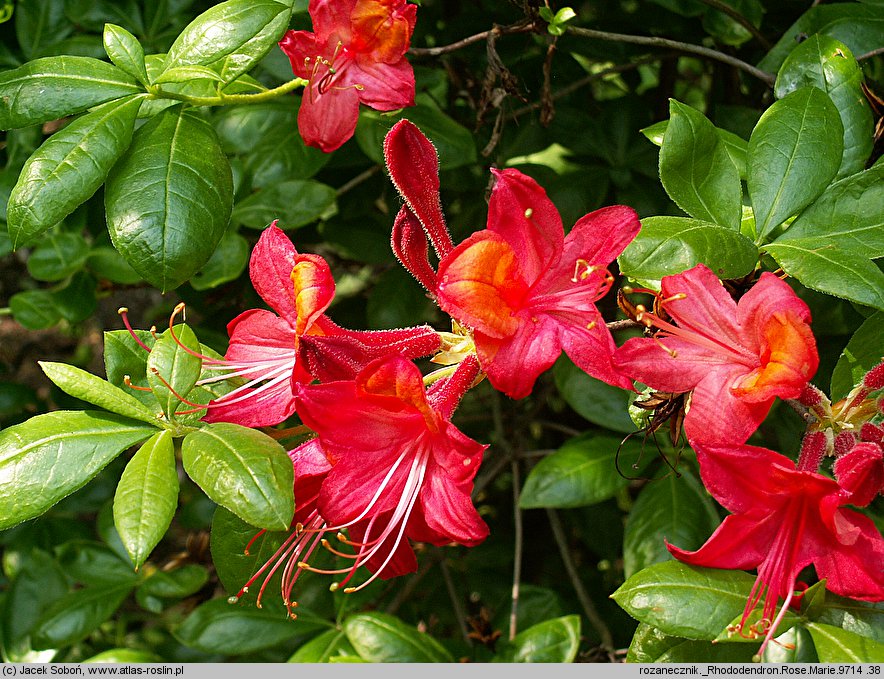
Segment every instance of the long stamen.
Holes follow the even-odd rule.
[[[132,328],[128,319],[128,307],[120,307],[117,312],[121,317],[125,326],[129,333],[139,346],[147,352],[150,353],[151,349],[145,345]]]
[[[749,359],[752,365],[756,365],[758,361],[757,357],[741,347],[737,347],[708,337],[702,334],[672,325],[655,314],[647,311],[639,304],[636,308],[639,309],[636,320],[650,328],[655,327],[664,332],[666,336],[675,336],[697,345],[710,349],[718,353],[728,353],[742,359]]]

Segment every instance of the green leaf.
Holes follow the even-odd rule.
[[[795,625],[773,639],[773,643],[768,644],[761,658],[761,662],[766,663],[818,663],[819,659],[810,633],[806,628],[800,625]],[[780,627],[778,631],[784,628]]]
[[[321,634],[303,645],[288,659],[287,663],[328,663],[343,658],[351,657],[357,655],[355,650],[348,640],[343,630],[331,629]]]
[[[213,501],[229,510],[252,525],[270,530],[286,530],[290,527],[294,510],[293,485],[294,478],[292,462],[283,447],[273,439],[260,431],[228,423],[213,423],[187,435],[182,444],[182,458],[185,470]]]
[[[67,37],[71,32],[73,28],[66,19],[63,6],[59,3],[52,0],[32,0],[31,2],[17,3],[14,17],[16,38],[26,58],[31,59],[44,47]]]
[[[671,98],[670,103],[670,119],[659,156],[659,167],[660,179],[668,195],[680,208],[693,217],[735,230],[739,230],[741,214],[741,186],[739,174],[714,126],[702,113]]]
[[[683,470],[678,476],[673,473],[645,485],[631,509],[625,525],[623,552],[625,576],[629,577],[649,566],[672,558],[665,544],[664,540],[682,549],[694,550],[700,547],[719,524],[719,518],[714,505],[705,489],[690,472]]]
[[[723,279],[735,279],[746,275],[754,269],[758,260],[758,250],[754,243],[736,231],[699,220],[679,217],[661,216],[642,219],[640,232],[619,257],[618,262],[621,273],[635,280],[658,280],[665,276],[680,273],[700,263],[705,264]]]
[[[674,560],[653,565],[628,578],[611,596],[627,612],[639,621],[660,629],[664,634],[691,639],[714,640],[730,622],[743,611],[755,577],[743,572],[694,567]]]
[[[541,459],[529,473],[520,497],[520,508],[552,507],[559,508],[579,507],[598,503],[616,495],[618,491],[628,485],[629,479],[616,472],[617,468],[630,469],[637,464],[639,471],[649,460],[643,460],[643,444],[638,441],[622,442],[621,438],[591,432],[569,440],[558,451],[547,457]]]
[[[84,271],[79,271],[72,276],[64,287],[52,291],[52,303],[62,318],[72,325],[80,323],[93,314],[97,308],[96,287],[96,281],[92,276]]]
[[[28,271],[33,278],[44,281],[60,281],[72,275],[83,267],[89,254],[89,245],[81,235],[76,233],[60,233],[51,235],[41,240],[28,257],[27,265]]]
[[[150,283],[164,291],[177,287],[206,263],[226,230],[232,203],[232,176],[229,163],[221,148],[213,128],[194,111],[175,106],[163,111],[143,125],[135,134],[130,148],[110,173],[105,190],[105,202],[109,232],[114,245],[132,267]]]
[[[349,641],[361,658],[370,662],[426,663],[453,662],[452,656],[441,644],[432,637],[409,626],[393,615],[377,612],[353,614],[343,621],[343,629]]]
[[[829,663],[879,663],[884,662],[884,644],[864,636],[829,625],[810,621],[806,625],[813,639],[820,662]]]
[[[110,663],[119,664],[142,663],[159,663],[164,662],[163,658],[153,653],[143,650],[127,648],[112,648],[82,660],[79,662],[86,663]]]
[[[823,191],[836,174],[840,165],[843,147],[843,127],[838,111],[827,94],[815,87],[803,87],[792,92],[775,103],[763,113],[753,131],[749,141],[749,162],[747,184],[754,211],[758,239],[763,240],[781,223],[814,201]]]
[[[180,599],[196,593],[205,585],[209,577],[208,571],[205,567],[195,564],[187,564],[168,572],[156,570],[138,587],[139,592],[151,596],[170,599]]]
[[[11,295],[9,302],[9,306],[16,321],[25,328],[31,330],[37,330],[52,327],[61,319],[61,314],[55,304],[53,294],[46,290],[29,290]]]
[[[769,253],[783,270],[809,288],[878,309],[884,309],[884,273],[861,251],[841,249],[834,243],[824,244],[817,238],[773,242],[763,246],[763,250]]]
[[[18,68],[0,73],[0,129],[5,130],[24,127],[53,120],[81,112],[96,105],[143,91],[136,81],[115,66],[89,57],[64,56],[40,58],[29,62]]]
[[[9,232],[15,247],[27,242],[65,218],[77,207],[90,198],[104,182],[109,171],[129,146],[142,97],[132,96],[110,102],[78,118],[45,141],[26,162],[10,196],[7,212]]]
[[[833,184],[797,217],[775,243],[786,243],[797,240],[821,246],[835,243],[839,248],[861,252],[865,258],[875,259],[884,256],[884,212],[879,208],[884,202],[884,165],[877,165],[869,169],[845,178]]]
[[[81,412],[57,411],[36,416],[23,423],[9,427],[0,432],[0,530],[40,515],[57,502],[84,485],[123,450],[147,438],[155,431],[154,427],[106,413],[85,411]]]
[[[238,233],[227,232],[221,240],[217,248],[203,268],[194,275],[189,284],[196,290],[205,290],[213,288],[239,277],[248,264],[250,250],[248,241]]]
[[[738,46],[748,41],[753,37],[748,29],[723,12],[710,8],[705,11],[703,18],[703,28],[719,42],[729,45]],[[757,28],[760,26],[765,9],[759,0],[727,0],[726,4],[735,10]]]
[[[851,391],[854,386],[859,384],[867,372],[882,361],[881,340],[884,335],[884,313],[878,312],[867,318],[853,335],[841,353],[832,373],[830,398],[834,402],[843,398]]]
[[[145,54],[143,48],[135,36],[125,29],[112,23],[106,23],[103,32],[103,42],[105,50],[109,58],[116,66],[130,75],[146,86],[149,82],[148,76],[145,65]]]
[[[872,150],[874,139],[874,118],[861,86],[864,77],[859,65],[848,47],[843,43],[831,37],[817,34],[798,44],[784,62],[778,74],[775,86],[775,94],[779,99],[801,87],[811,85],[819,88],[828,94],[838,111],[842,121],[844,132],[844,146],[838,176],[845,176],[862,170]]]
[[[61,363],[41,361],[38,363],[45,374],[63,391],[76,398],[98,406],[117,414],[160,427],[157,415],[142,403],[125,391],[94,375],[77,367]]]
[[[746,180],[746,164],[748,149],[748,142],[737,135],[724,129],[716,127],[716,131],[736,168],[741,180]],[[662,146],[665,134],[669,124],[669,120],[662,120],[640,130],[651,142],[658,146]]]
[[[232,213],[231,222],[253,228],[262,229],[276,219],[280,220],[278,226],[283,229],[291,229],[303,226],[317,220],[336,203],[336,191],[331,187],[313,180],[290,180],[271,185],[254,193],[236,204]]]
[[[147,387],[146,368],[148,353],[143,347],[139,346],[128,330],[104,331],[104,354],[105,372],[110,383],[122,388],[128,389],[132,396],[148,406],[152,411],[158,407],[157,401],[151,392],[133,390],[126,386],[125,377],[129,376],[131,384],[141,387]],[[135,330],[134,332],[141,342],[148,348],[152,347],[155,341],[154,337],[147,331]]]
[[[147,381],[163,411],[170,419],[174,418],[175,412],[182,404],[181,398],[187,396],[199,378],[202,366],[202,360],[199,356],[200,344],[194,332],[185,324],[181,324],[166,330],[155,342],[147,359],[146,370]]]
[[[195,80],[205,79],[221,83],[222,79],[218,73],[209,67],[196,65],[188,65],[171,68],[164,71],[155,79],[155,84],[172,83],[186,83]]]
[[[871,638],[880,643],[884,643],[884,603],[880,602],[874,603],[861,601],[838,596],[826,591],[825,601],[815,621],[816,622],[837,627],[862,636]]]
[[[137,570],[142,565],[168,529],[176,511],[179,486],[172,435],[167,430],[156,434],[143,444],[126,466],[116,489],[113,506],[114,522],[120,537]]]
[[[228,0],[212,7],[195,18],[178,36],[170,47],[165,61],[164,70],[191,65],[208,65],[224,57],[238,52],[282,14],[287,12],[286,25],[292,9],[274,0]],[[255,54],[259,51],[253,46],[249,48]]]
[[[129,285],[140,282],[142,278],[122,257],[113,247],[101,246],[91,249],[87,261],[87,266],[99,280],[106,280],[125,285]]]
[[[33,642],[36,648],[55,648],[74,644],[84,639],[100,625],[111,617],[132,590],[133,585],[129,583],[120,585],[89,587],[74,591],[61,598],[42,615],[33,632]]]
[[[293,112],[285,120],[271,128],[261,137],[252,137],[250,151],[246,158],[246,170],[251,176],[251,184],[253,188],[268,188],[277,183],[289,180],[310,179],[331,160],[332,155],[306,145],[298,132],[296,117]]]
[[[704,640],[693,640],[669,635],[650,625],[641,622],[635,632],[626,657],[626,663],[689,663],[704,662],[727,663],[750,663],[758,648],[750,644],[732,643],[714,643]]]
[[[131,583],[136,580],[136,576],[128,559],[124,560],[108,547],[99,542],[88,540],[72,540],[61,545],[57,552],[57,560],[66,575],[83,584],[96,586],[117,585]]]
[[[636,432],[636,427],[627,413],[627,408],[636,395],[630,391],[609,385],[588,375],[577,367],[571,360],[564,356],[554,364],[553,373],[557,389],[571,408],[588,421],[611,430],[624,433]]]
[[[225,655],[238,655],[277,645],[294,638],[315,634],[316,630],[325,628],[326,623],[301,616],[295,621],[261,609],[230,604],[224,599],[213,599],[199,606],[173,631],[174,636],[186,646],[208,653],[221,653]]]
[[[493,662],[520,663],[569,663],[573,662],[579,648],[581,624],[579,615],[569,615],[539,623],[517,634],[512,640],[508,641],[492,660]]]

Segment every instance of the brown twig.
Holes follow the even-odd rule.
[[[622,320],[614,321],[606,323],[606,326],[611,332],[620,330],[638,328],[642,328],[646,327],[642,323],[629,319],[624,319]]]
[[[748,19],[733,8],[720,0],[700,0],[702,3],[727,15],[748,31],[767,51],[773,46]]]
[[[856,58],[857,61],[861,61],[879,55],[884,54],[884,47],[880,47],[863,54]]]
[[[534,32],[538,28],[534,22],[521,22],[507,26],[495,26],[491,29],[468,37],[451,44],[442,46],[421,48],[419,47],[412,47],[408,50],[408,54],[415,57],[428,56],[437,56],[453,52],[468,46],[479,42],[486,41],[491,34],[499,35]]]
[[[569,27],[565,30],[572,35],[593,39],[634,44],[652,47],[661,47],[699,55],[725,63],[744,71],[762,81],[771,88],[775,82],[775,76],[759,69],[739,59],[715,50],[701,46],[658,37],[642,36],[606,32],[577,27]]]

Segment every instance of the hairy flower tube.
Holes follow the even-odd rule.
[[[310,81],[302,97],[298,118],[299,132],[306,143],[327,152],[335,151],[354,134],[360,102],[380,111],[389,111],[413,105],[415,89],[414,72],[405,57],[415,25],[417,6],[404,0],[310,0],[309,11],[313,24],[313,31],[288,31],[279,44],[290,60],[294,75]]]
[[[671,322],[649,312],[642,312],[639,320],[656,330],[654,337],[632,338],[617,350],[613,360],[627,374],[656,390],[675,393],[692,392],[689,408],[683,425],[689,442],[744,443],[765,418],[775,398],[798,398],[815,372],[819,363],[815,340],[810,328],[810,311],[789,286],[771,273],[763,273],[758,281],[737,303],[732,299],[714,273],[701,263],[686,272],[662,278],[661,303]]]
[[[394,223],[393,246],[398,258],[435,297],[440,307],[471,332],[480,364],[492,385],[513,398],[527,397],[539,375],[550,367],[564,350],[583,371],[610,384],[630,389],[631,381],[621,373],[611,359],[616,346],[595,304],[610,288],[614,280],[607,268],[640,230],[637,214],[626,206],[607,207],[583,216],[565,236],[560,216],[543,189],[534,180],[515,169],[493,170],[496,182],[490,198],[487,227],[453,248],[440,206],[438,164],[434,147],[412,123],[403,119],[392,128],[385,141],[385,157],[392,180],[406,202]],[[427,239],[440,259],[437,272],[428,263]],[[420,238],[420,225],[426,238]]]
[[[699,566],[728,569],[757,569],[757,578],[735,632],[750,638],[764,637],[759,656],[772,638],[793,597],[800,571],[812,563],[819,578],[827,578],[826,588],[839,595],[869,601],[884,601],[884,541],[871,519],[843,506],[851,502],[850,495],[835,481],[816,472],[815,455],[802,455],[797,466],[789,458],[767,449],[745,445],[710,444],[694,441],[702,479],[709,492],[731,513],[701,548],[692,552],[667,544],[670,552],[680,561]],[[747,625],[751,613],[763,599],[763,607],[760,621]],[[777,612],[777,602],[784,602]]]
[[[330,531],[341,532],[338,537],[342,544],[341,550],[325,545],[336,554],[353,562],[348,567],[331,571],[319,571],[304,561],[301,568],[345,576],[335,586],[343,586],[345,592],[357,591],[378,577],[386,579],[416,570],[417,562],[409,540],[427,542],[438,546],[456,543],[472,547],[485,539],[489,530],[474,507],[470,496],[474,478],[486,447],[462,434],[449,420],[457,404],[479,374],[475,356],[465,359],[450,376],[439,380],[426,389],[419,368],[401,356],[385,356],[370,363],[352,380],[298,386],[297,407],[302,420],[317,433],[317,440],[333,466],[321,486],[316,504]],[[346,586],[362,565],[373,574],[358,586]]]

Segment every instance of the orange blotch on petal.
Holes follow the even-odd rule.
[[[406,404],[414,408],[422,414],[430,430],[435,433],[439,430],[438,417],[427,402],[422,375],[417,367],[404,357],[398,356],[392,358],[378,359],[367,366],[357,378],[357,389],[364,394],[389,398],[392,403],[398,402]]]
[[[410,17],[415,12],[402,0],[357,0],[350,17],[352,33],[351,48],[356,52],[371,53],[374,60],[389,63],[399,60],[408,48],[414,24]]]
[[[297,318],[295,328],[295,335],[300,336],[308,332],[315,322],[329,306],[334,296],[335,289],[333,280],[327,263],[323,258],[315,255],[307,255],[301,254],[296,257],[295,264],[290,275],[294,289],[294,295]]]

